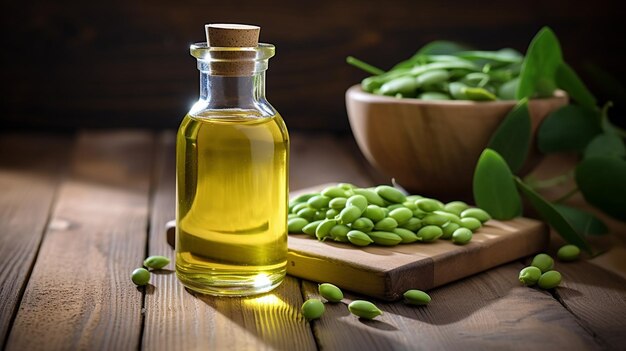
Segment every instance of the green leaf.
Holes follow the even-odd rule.
[[[626,221],[626,161],[619,158],[604,156],[597,156],[584,159],[577,167],[575,177],[578,186],[587,202],[600,209],[611,216],[620,220]]]
[[[517,182],[518,187],[528,200],[533,207],[545,221],[557,231],[563,239],[569,243],[577,246],[592,255],[592,250],[587,242],[572,226],[567,220],[555,207],[533,190],[520,179],[516,177],[515,181]]]
[[[486,60],[499,62],[504,63],[519,63],[523,61],[524,56],[516,50],[509,48],[505,48],[497,51],[465,51],[456,53],[456,56],[472,60]]]
[[[558,67],[556,71],[556,80],[558,87],[566,91],[572,99],[576,101],[580,105],[592,110],[597,109],[597,100],[588,89],[573,69],[566,63],[562,62]]]
[[[599,219],[590,213],[579,209],[564,205],[558,204],[554,204],[555,209],[563,216],[578,233],[584,236],[591,235],[595,236],[607,234],[608,232],[608,227]]]
[[[548,116],[541,125],[538,132],[538,146],[541,151],[545,153],[571,151],[583,151],[587,145],[594,137],[602,132],[600,124],[602,122],[598,116],[598,112],[574,105],[567,105],[555,111]]]
[[[475,171],[473,181],[473,187],[474,199],[477,205],[488,212],[493,218],[503,220],[511,219],[520,215],[522,210],[521,201],[519,194],[515,186],[513,175],[506,162],[496,151],[489,149],[485,149],[479,159]]]
[[[602,134],[595,137],[587,146],[584,153],[584,157],[586,158],[598,156],[604,156],[621,158],[626,157],[626,148],[622,139],[614,134]]]
[[[498,152],[506,161],[513,173],[518,172],[523,165],[528,153],[531,139],[531,122],[528,109],[528,104],[527,99],[522,99],[508,114],[492,136],[487,147]]]
[[[533,39],[530,44],[523,63],[520,78],[520,83],[517,92],[517,99],[539,97],[547,97],[552,96],[556,88],[556,84],[555,80],[557,67],[563,62],[559,41],[551,29],[547,27],[543,27]]]

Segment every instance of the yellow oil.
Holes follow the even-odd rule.
[[[272,289],[281,283],[286,273],[287,242],[288,160],[289,140],[285,125],[279,113],[269,118],[232,112],[197,116],[186,115],[180,127],[177,137],[177,210],[176,270],[179,280],[190,289],[207,294],[241,296],[262,293]]]

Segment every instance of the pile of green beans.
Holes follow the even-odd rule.
[[[288,229],[291,234],[305,234],[315,237],[321,241],[330,240],[349,243],[358,246],[366,246],[373,244],[388,246],[418,242],[431,242],[438,239],[450,239],[454,244],[464,245],[470,241],[473,233],[492,217],[480,208],[472,208],[462,201],[455,201],[445,204],[437,200],[415,195],[406,195],[396,188],[385,185],[369,188],[361,188],[345,183],[325,188],[319,193],[302,194],[289,202]]]
[[[361,85],[362,89],[367,92],[380,95],[393,96],[399,98],[416,98],[426,100],[472,100],[477,101],[514,100],[519,81],[519,77],[524,56],[514,49],[506,48],[495,51],[454,51],[443,54],[433,53],[427,50],[421,50],[408,60],[399,63],[386,72],[353,57],[346,58],[348,63],[373,75],[364,79]]]

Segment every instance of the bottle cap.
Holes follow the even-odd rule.
[[[206,24],[205,28],[207,41],[207,45],[210,49],[211,55],[211,74],[225,76],[247,76],[252,75],[255,69],[255,65],[256,49],[258,46],[260,27],[252,25],[240,24]]]

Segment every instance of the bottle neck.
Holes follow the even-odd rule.
[[[265,72],[260,72],[250,76],[236,77],[211,75],[207,72],[200,71],[200,100],[206,109],[241,109],[245,110],[254,109],[258,109],[260,105],[267,104],[265,97]]]

